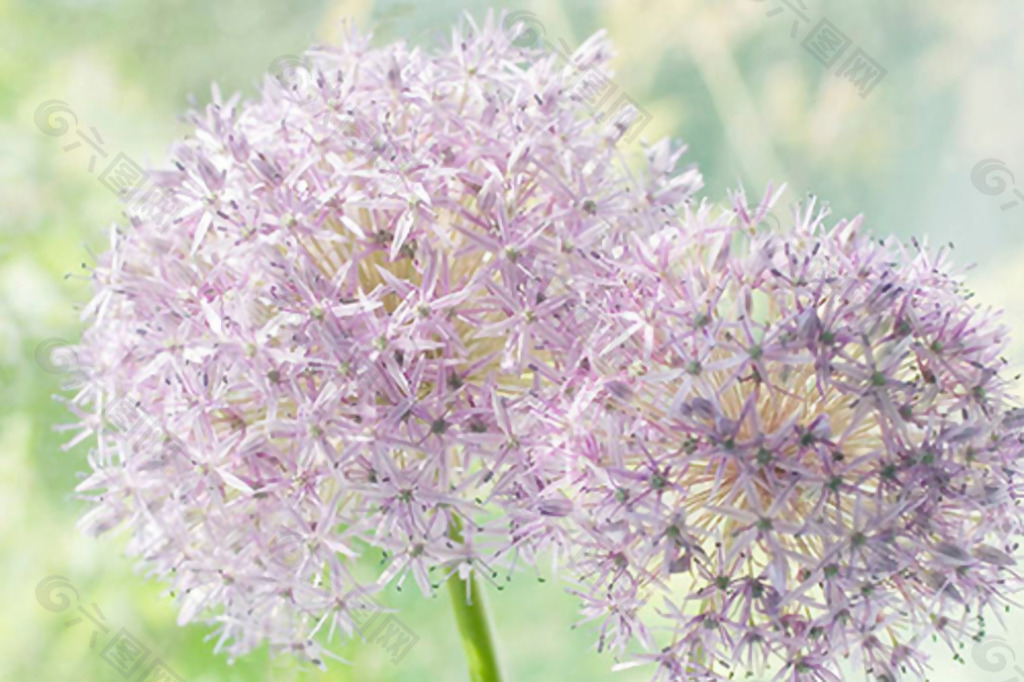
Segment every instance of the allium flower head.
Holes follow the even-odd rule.
[[[621,652],[636,643],[649,649],[636,660],[657,662],[659,680],[743,678],[745,672],[795,680],[841,680],[840,660],[883,680],[918,678],[925,659],[919,645],[933,635],[955,648],[984,629],[984,620],[1000,613],[1020,581],[1013,556],[1021,526],[1021,414],[1013,408],[1002,352],[1007,335],[994,314],[976,308],[948,261],[948,252],[869,238],[856,220],[827,225],[812,201],[796,211],[794,227],[770,230],[762,222],[774,198],[770,195],[752,212],[738,194],[732,211],[716,213],[708,203],[687,213],[685,224],[633,242],[618,258],[620,282],[590,304],[598,323],[589,342],[590,377],[575,380],[563,438],[552,442],[551,456],[564,458],[579,527],[574,565],[586,619],[602,621],[601,640]]]
[[[168,580],[181,601],[180,622],[212,617],[220,626],[220,646],[237,655],[265,642],[322,660],[315,631],[353,633],[367,593],[409,574],[427,594],[454,571],[491,573],[490,561],[534,557],[528,525],[567,515],[567,499],[544,499],[530,448],[552,428],[540,415],[579,366],[581,292],[569,285],[608,272],[601,250],[611,232],[658,229],[700,184],[697,173],[674,174],[678,154],[665,143],[652,148],[641,186],[634,186],[615,146],[624,130],[621,122],[596,123],[567,86],[579,68],[603,69],[611,52],[600,34],[583,44],[568,67],[558,57],[515,46],[492,18],[456,30],[450,47],[435,54],[401,44],[376,49],[356,33],[341,47],[312,49],[291,79],[266,78],[259,101],[222,100],[188,116],[196,130],[173,150],[173,166],[152,176],[182,207],[172,216],[130,215],[130,225],[111,229],[110,248],[95,268],[96,296],[85,312],[91,323],[76,354],[93,376],[71,403],[81,418],[82,438],[96,434],[92,474],[79,488],[96,502],[83,524],[94,533],[127,526],[147,569]],[[371,546],[386,557],[380,582],[360,586],[349,565]],[[111,408],[128,405],[140,416],[131,425],[111,418]],[[518,516],[484,523],[488,501]]]

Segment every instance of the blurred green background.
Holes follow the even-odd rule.
[[[420,639],[405,659],[394,665],[379,647],[354,643],[340,649],[352,666],[335,666],[327,678],[261,652],[233,665],[212,653],[203,626],[176,627],[173,603],[157,585],[136,574],[118,539],[88,540],[74,529],[82,506],[69,495],[85,463],[86,445],[62,453],[65,437],[53,428],[69,418],[53,397],[62,380],[36,363],[34,350],[44,338],[77,338],[76,307],[89,296],[82,270],[89,249],[103,250],[106,228],[120,217],[120,205],[96,177],[119,151],[144,164],[162,162],[167,144],[186,130],[179,118],[193,93],[200,105],[209,99],[210,82],[251,95],[273,59],[334,38],[346,16],[385,42],[402,37],[428,46],[467,9],[480,18],[488,6],[525,11],[546,40],[574,48],[599,27],[607,28],[618,49],[616,85],[652,114],[643,138],[671,135],[691,143],[688,160],[700,163],[712,199],[724,199],[726,189],[743,184],[754,202],[769,181],[790,183],[775,215],[784,216],[789,203],[811,192],[828,201],[839,217],[863,212],[874,233],[955,243],[959,263],[976,265],[967,277],[981,302],[1006,309],[1008,321],[1024,339],[1024,193],[1015,195],[1014,174],[1024,183],[1024,40],[1024,5],[1010,0],[865,1],[781,0],[556,0],[498,3],[439,0],[427,3],[379,1],[157,0],[0,0],[0,576],[0,680],[124,680],[100,655],[104,645],[122,626],[188,682],[318,679],[374,681],[468,679],[445,593],[433,601],[392,590],[384,597]],[[594,632],[570,629],[576,604],[558,586],[524,577],[503,592],[489,591],[509,681],[648,680],[647,670],[611,673],[612,659],[593,650]],[[938,652],[933,680],[1005,680],[1024,646],[1024,617],[1012,616],[1008,634],[990,622],[989,655],[964,641],[963,665]],[[77,612],[48,612],[36,599],[36,584],[53,573],[67,577],[85,604],[98,604],[110,629],[90,650],[91,623],[66,624]],[[76,135],[45,136],[34,123],[35,108],[53,98],[69,104],[81,130],[96,129],[108,154],[90,173],[88,146],[65,151]],[[802,43],[823,18],[848,38],[849,46],[839,62],[827,69]],[[858,47],[887,71],[871,93],[834,73]],[[1024,345],[1013,345],[1008,360],[1019,367]]]

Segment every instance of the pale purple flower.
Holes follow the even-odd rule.
[[[533,456],[560,426],[547,417],[577,374],[590,320],[579,315],[588,293],[579,283],[610,281],[613,248],[662,228],[701,183],[696,171],[674,172],[681,149],[656,144],[636,183],[616,147],[622,127],[597,121],[566,90],[574,75],[559,57],[514,46],[491,15],[481,27],[469,20],[454,32],[451,46],[435,54],[400,43],[378,49],[354,32],[343,46],[312,49],[302,58],[307,80],[283,83],[268,76],[258,101],[220,98],[188,117],[195,130],[173,149],[171,166],[152,175],[182,206],[173,216],[130,215],[130,224],[110,230],[110,248],[94,269],[96,295],[84,313],[90,325],[77,352],[93,377],[69,403],[80,419],[80,439],[96,434],[91,475],[78,488],[96,503],[82,524],[95,534],[126,526],[146,570],[168,582],[181,604],[180,623],[206,619],[218,624],[217,646],[237,656],[265,642],[321,662],[328,653],[313,633],[357,634],[371,595],[390,581],[412,580],[428,595],[446,575],[531,563],[564,532],[575,502],[557,492],[562,469]],[[111,401],[127,401],[147,423],[157,424],[157,439],[133,439],[131,424],[113,429],[107,410]],[[364,585],[353,575],[352,562],[370,549],[385,556],[380,580]],[[603,69],[610,50],[600,34],[580,47],[574,61]],[[451,538],[456,524],[463,526],[460,543]]]
[[[583,352],[589,374],[576,376],[561,416],[562,431],[547,444],[545,454],[565,465],[560,489],[575,502],[569,519],[579,524],[564,541],[589,548],[565,568],[580,581],[584,618],[603,620],[600,640],[638,663],[657,663],[656,680],[741,679],[748,673],[778,680],[840,680],[841,660],[882,680],[921,679],[926,661],[920,644],[935,635],[957,652],[965,637],[980,637],[985,621],[1002,610],[1022,584],[1014,556],[1021,531],[1021,424],[1002,352],[1008,338],[995,313],[977,307],[949,262],[949,251],[871,238],[862,231],[860,218],[829,225],[812,200],[795,211],[792,227],[773,230],[762,222],[775,197],[770,191],[756,209],[748,210],[742,193],[733,197],[733,210],[718,213],[707,203],[688,211],[684,222],[624,243],[617,261],[620,286],[594,287],[585,312],[598,320]]]

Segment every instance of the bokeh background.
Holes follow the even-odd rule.
[[[105,229],[121,216],[118,202],[96,177],[120,151],[144,165],[162,162],[167,144],[186,130],[180,119],[192,95],[200,105],[210,99],[210,83],[251,96],[273,60],[337,38],[343,18],[374,31],[380,43],[402,38],[430,47],[466,9],[480,18],[488,7],[521,11],[542,39],[573,48],[599,28],[605,27],[618,47],[616,85],[651,114],[642,136],[652,141],[666,134],[690,142],[688,158],[701,166],[712,200],[742,184],[754,199],[769,182],[789,182],[775,214],[785,216],[791,203],[811,193],[828,202],[838,217],[863,213],[875,234],[953,243],[979,301],[1006,310],[1007,321],[1024,341],[1024,43],[1024,5],[1015,0],[906,0],[551,0],[487,4],[465,0],[398,3],[390,0],[151,0],[0,0],[0,577],[0,680],[125,680],[102,656],[104,645],[123,628],[188,682],[280,680],[465,680],[464,663],[445,593],[433,601],[391,590],[384,599],[420,639],[397,665],[380,648],[355,642],[339,650],[352,664],[334,667],[328,678],[262,652],[232,665],[212,653],[203,626],[176,627],[173,600],[135,571],[117,539],[88,540],[74,529],[82,505],[69,495],[85,462],[86,444],[63,452],[65,409],[53,400],[63,377],[36,361],[36,348],[47,338],[77,339],[77,308],[89,295],[82,264],[104,247]],[[488,593],[509,681],[648,680],[647,671],[610,672],[614,660],[593,650],[594,632],[573,629],[575,602],[557,586],[524,576],[504,590]],[[965,640],[960,663],[939,651],[932,680],[1024,681],[1024,616],[1008,616],[1008,631],[992,621],[983,648]],[[78,122],[64,136],[48,136],[34,123],[37,106],[50,99],[64,100]],[[803,43],[825,19],[850,45],[829,69]],[[46,610],[37,598],[36,586],[49,575],[64,575],[80,598],[65,611]],[[857,49],[886,71],[873,88],[835,74]],[[105,154],[90,172],[90,150],[76,131],[99,133]],[[108,630],[91,643],[93,625],[75,606],[97,607]],[[1017,367],[1024,356],[1020,340],[1006,356]]]

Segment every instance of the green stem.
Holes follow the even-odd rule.
[[[468,580],[463,580],[457,572],[448,581],[452,605],[468,662],[471,682],[502,682],[483,594],[477,576],[472,572]],[[462,542],[461,523],[455,516],[449,530],[449,537],[458,542]]]

